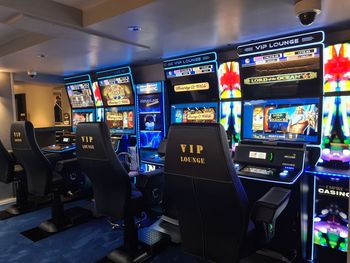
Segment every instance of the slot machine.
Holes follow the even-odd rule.
[[[165,103],[164,84],[163,80],[158,82],[146,83],[136,85],[136,90],[137,96],[136,100],[137,112],[137,137],[139,153],[140,169],[142,171],[150,171],[164,166],[164,156],[160,156],[158,152],[159,147],[166,134],[166,124]]]
[[[104,107],[104,120],[109,128],[113,143],[117,152],[127,152],[128,146],[136,146],[135,107],[135,93],[132,74],[130,67],[122,67],[113,69],[100,71],[95,73],[96,80],[101,92],[101,96]]]
[[[196,55],[168,60],[164,61],[163,66],[165,71],[166,81],[166,85],[168,89],[168,93],[170,106],[170,123],[213,123],[218,122],[219,116],[219,102],[217,71],[217,56],[215,52]]]
[[[278,231],[270,243],[266,252],[269,256],[281,259],[285,258],[293,262],[301,262],[312,259],[313,217],[309,212],[312,208],[313,196],[313,176],[308,175],[307,170],[312,169],[316,164],[321,151],[319,146],[321,142],[323,67],[323,48],[324,32],[318,31],[248,44],[239,47],[240,57],[240,68],[242,96],[242,122],[241,141],[235,149],[234,163],[237,174],[240,178],[245,188],[250,202],[257,200],[272,186],[284,187],[291,190],[291,199],[286,209],[276,223]]]
[[[324,51],[324,66],[325,70],[323,119],[322,140],[322,151],[318,166],[308,171],[310,175],[314,176],[314,183],[313,224],[313,256],[314,262],[346,262],[346,258],[348,247],[348,221],[349,183],[350,173],[349,169],[350,157],[350,49],[350,44],[344,43],[327,46]]]

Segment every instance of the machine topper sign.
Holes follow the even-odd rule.
[[[309,45],[318,43],[322,43],[324,40],[324,31],[316,31],[318,32],[313,32],[297,35],[290,36],[281,38],[275,39],[259,42],[257,42],[250,44],[238,46],[238,52],[240,56],[243,56],[255,53],[262,53],[281,48],[286,49],[292,48],[304,45]]]

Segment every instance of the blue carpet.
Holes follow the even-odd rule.
[[[21,262],[26,263],[32,262],[39,263],[60,262],[89,263],[95,262],[102,258],[114,249],[121,245],[122,241],[122,230],[113,231],[105,218],[91,220],[84,224],[65,231],[37,242],[33,242],[20,234],[23,231],[37,226],[50,217],[50,208],[46,208],[34,212],[22,215],[2,221],[0,221],[0,262],[5,263]],[[194,259],[182,253],[179,247],[170,246],[148,262],[157,263],[169,262],[196,263]],[[67,208],[78,205],[87,208],[90,204],[85,201],[77,202],[68,204],[64,207]]]

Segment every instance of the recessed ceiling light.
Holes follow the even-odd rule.
[[[129,26],[128,29],[129,31],[134,32],[138,32],[142,30],[143,29],[139,26]]]

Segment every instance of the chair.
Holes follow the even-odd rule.
[[[71,189],[67,183],[72,176],[79,172],[76,159],[62,160],[58,160],[54,159],[55,164],[51,163],[47,156],[42,153],[36,141],[33,124],[27,121],[16,122],[11,125],[11,142],[14,154],[19,162],[23,167],[27,176],[28,192],[33,195],[39,197],[44,197],[49,196],[52,202],[51,209],[52,218],[42,223],[38,228],[48,233],[56,233],[78,224],[85,222],[91,215],[90,211],[82,208],[76,207],[64,211],[61,195]],[[76,169],[73,172],[71,167],[75,164]],[[68,177],[64,172],[68,170],[70,171]]]
[[[225,130],[220,124],[173,124],[169,130],[164,171],[166,181],[169,186],[168,191],[175,203],[177,217],[179,221],[183,250],[197,258],[222,263],[235,262],[252,255],[273,237],[275,220],[287,205],[290,195],[290,190],[273,187],[268,193],[255,203],[253,211],[249,211],[248,199],[240,181],[235,172],[228,146]]]
[[[17,163],[16,162],[14,155],[5,148],[0,140],[0,182],[6,184],[13,183],[14,185],[16,200],[16,204],[10,207],[5,210],[0,212],[0,219],[3,220],[23,213],[29,211],[28,202],[27,189],[26,181],[26,177],[22,166]]]
[[[138,247],[147,248],[147,246],[138,240],[138,229],[135,220],[135,215],[141,212],[143,207],[143,197],[141,192],[132,186],[130,179],[126,170],[118,158],[113,148],[108,127],[105,123],[96,122],[94,123],[80,123],[77,128],[76,139],[78,160],[83,170],[87,175],[91,181],[93,189],[96,208],[99,213],[115,220],[124,220],[124,242],[123,247],[113,251],[106,257],[113,262],[133,262],[133,259],[138,258],[140,263],[142,258],[148,258],[150,255]]]

